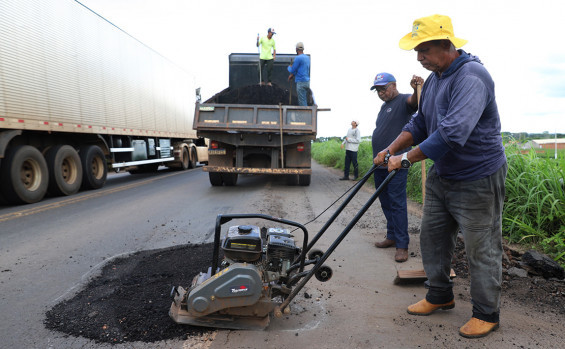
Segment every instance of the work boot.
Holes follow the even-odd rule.
[[[400,263],[405,262],[407,261],[408,257],[408,249],[398,248],[396,250],[395,257],[395,261]]]
[[[459,333],[462,336],[468,338],[479,338],[487,336],[491,332],[496,330],[499,326],[499,322],[493,323],[484,321],[474,317],[472,317],[465,325],[460,328]]]
[[[346,176],[339,178],[339,180],[349,180],[349,177],[344,177]]]
[[[407,308],[407,312],[412,315],[419,315],[424,316],[429,315],[439,309],[446,310],[454,308],[455,304],[453,300],[447,303],[441,304],[434,304],[430,303],[425,299],[411,305]]]
[[[386,239],[380,242],[376,242],[375,245],[378,248],[387,248],[395,246],[395,241],[387,238],[384,238]]]

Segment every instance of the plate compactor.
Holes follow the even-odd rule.
[[[329,256],[343,240],[369,208],[398,170],[392,171],[343,231],[326,251],[311,249],[373,173],[376,168],[374,165],[354,187],[349,195],[316,235],[308,244],[308,230],[300,223],[260,214],[233,214],[217,215],[213,249],[212,264],[206,273],[201,273],[193,278],[191,285],[186,289],[180,286],[173,287],[171,294],[173,301],[168,315],[177,323],[208,327],[234,329],[263,329],[268,326],[272,315],[279,317],[290,312],[289,304],[313,275],[321,282],[328,281],[332,275],[331,268],[323,264]],[[303,247],[298,246],[289,230],[280,227],[262,228],[251,225],[241,225],[231,226],[221,239],[221,226],[234,219],[260,219],[278,223],[278,225],[295,227],[303,232]],[[224,256],[220,262],[220,247]],[[308,266],[313,266],[308,270],[304,270]]]

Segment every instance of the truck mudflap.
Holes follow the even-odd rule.
[[[261,168],[239,167],[210,166],[204,166],[202,171],[209,172],[229,173],[248,174],[261,174],[284,175],[292,174],[305,175],[311,175],[312,173],[311,168]]]

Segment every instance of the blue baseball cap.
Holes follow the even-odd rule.
[[[376,75],[373,86],[370,88],[371,90],[376,89],[377,86],[383,86],[389,83],[390,82],[396,82],[396,80],[393,75],[385,72]]]
[[[275,28],[269,28],[268,31],[268,33],[276,34],[275,30],[273,29]]]

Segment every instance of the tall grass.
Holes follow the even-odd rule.
[[[340,169],[344,169],[345,151],[340,148],[341,142],[340,140],[333,138],[323,142],[314,142],[312,146],[312,158],[317,162],[326,166]],[[422,203],[421,167],[419,164],[409,169],[407,184],[407,194],[410,199],[417,202]],[[361,141],[358,153],[359,175],[362,176],[372,167],[373,163],[372,145],[370,141]],[[432,164],[432,160],[426,160],[426,168],[428,169]],[[374,181],[368,181],[369,185],[374,186]]]
[[[533,150],[525,154],[514,145],[506,144],[506,151],[508,162],[508,173],[506,181],[506,196],[503,214],[503,234],[511,242],[518,242],[523,244],[537,246],[561,264],[565,266],[565,160],[559,152],[560,159],[556,160],[544,153],[537,154]],[[345,150],[340,149],[341,142],[335,139],[331,139],[326,142],[314,142],[312,148],[312,156],[319,163],[336,168],[343,169],[344,164]],[[407,189],[408,196],[412,201],[422,202],[421,172],[421,165],[418,163],[409,170]],[[372,165],[372,151],[370,141],[365,141],[360,144],[358,156],[360,175],[364,175]],[[427,170],[432,164],[432,160],[426,160]],[[368,182],[373,185],[372,181]]]
[[[533,150],[524,155],[515,146],[507,147],[507,156],[509,167],[506,182],[506,199],[503,216],[503,232],[510,241],[536,244],[542,246],[545,252],[561,263],[565,263],[565,245],[562,240],[565,235],[565,191],[564,187],[565,175],[565,161],[539,157]]]

